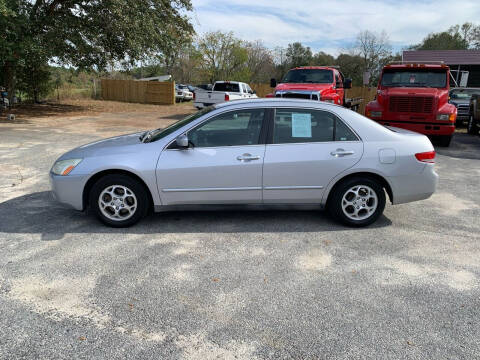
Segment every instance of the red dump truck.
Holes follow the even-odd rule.
[[[449,146],[455,127],[457,112],[456,106],[449,104],[449,87],[450,71],[449,67],[442,63],[411,63],[399,62],[386,65],[383,69],[379,81],[375,100],[368,103],[365,112],[366,116],[384,125],[403,128],[437,138],[441,146]]]
[[[346,98],[345,90],[351,88],[352,80],[344,77],[338,68],[333,66],[307,66],[303,67],[297,67],[289,70],[282,80],[278,85],[276,79],[271,79],[270,86],[275,89],[273,93],[266,96],[269,97],[296,98],[313,100],[318,101],[324,101],[347,107],[353,110],[357,110],[362,100],[361,98]]]

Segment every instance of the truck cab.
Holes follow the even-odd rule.
[[[449,146],[455,127],[457,108],[449,102],[449,88],[450,70],[448,66],[441,64],[394,63],[384,66],[378,83],[376,99],[366,105],[365,116],[384,125],[402,128],[438,138],[442,146]]]
[[[297,67],[289,70],[278,85],[276,79],[271,79],[271,87],[275,89],[273,93],[266,96],[269,97],[296,98],[324,101],[343,106],[347,105],[348,101],[345,97],[345,89],[351,88],[351,79],[345,79],[342,73],[336,68],[328,66],[308,66],[304,67]]]
[[[246,83],[234,81],[217,81],[213,86],[212,90],[202,91],[198,91],[194,93],[194,105],[198,110],[208,106],[221,103],[228,101],[250,98],[257,98],[256,92],[252,90],[248,84]]]

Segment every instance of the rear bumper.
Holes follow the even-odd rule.
[[[83,191],[85,184],[87,180],[87,176],[83,175],[74,175],[60,176],[50,173],[50,183],[54,199],[61,203],[73,208],[77,210],[83,210]]]
[[[429,198],[436,190],[438,182],[438,175],[434,170],[434,164],[426,164],[424,169],[419,175],[413,175],[393,177],[388,177],[387,179],[391,185],[393,196],[393,204],[399,204],[422,200]]]
[[[431,123],[414,123],[400,122],[385,120],[374,120],[383,125],[396,127],[405,129],[427,135],[452,135],[455,130],[455,125],[451,123],[447,124]]]

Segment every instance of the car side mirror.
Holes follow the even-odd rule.
[[[179,135],[176,139],[176,145],[180,148],[188,148],[189,146],[189,140],[187,135],[185,134],[181,134],[183,135]]]
[[[277,86],[277,82],[276,79],[272,78],[270,81],[270,87],[275,88]]]
[[[344,81],[344,87],[345,89],[349,89],[352,88],[352,79],[350,78],[346,78]]]
[[[254,90],[250,91],[250,94],[256,94],[256,92],[257,91]]]

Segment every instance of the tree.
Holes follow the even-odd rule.
[[[178,56],[173,67],[172,75],[176,81],[183,83],[195,83],[203,81],[202,77],[201,70],[197,65],[202,62],[202,55],[198,49],[192,44],[187,44],[179,51]]]
[[[341,71],[346,78],[351,78],[354,86],[362,86],[363,82],[363,76],[362,74],[364,66],[364,61],[361,56],[356,55],[352,55],[343,53],[339,55],[335,61],[335,64],[339,66]]]
[[[313,56],[310,47],[304,47],[300,42],[296,42],[288,45],[286,52],[286,58],[290,68],[309,65],[312,61]]]
[[[191,36],[193,29],[185,12],[192,9],[190,0],[113,0],[106,1],[41,0],[0,0],[0,10],[4,15],[0,17],[0,34],[3,38],[0,44],[0,65],[7,77],[5,81],[13,97],[16,75],[21,73],[20,69],[26,65],[27,54],[37,62],[30,68],[34,71],[52,61],[81,68],[105,69],[107,64],[117,61],[121,61],[132,64],[136,61],[151,54],[162,54]]]
[[[384,30],[380,33],[375,33],[368,30],[358,33],[352,56],[353,55],[360,56],[363,61],[363,72],[370,72],[370,74],[375,75],[379,73],[384,59],[391,55],[391,46],[387,34]],[[371,77],[371,83],[373,83],[375,76]]]
[[[239,81],[248,80],[248,72],[245,65],[248,58],[248,53],[241,40],[234,37],[232,32],[224,33],[217,31],[204,34],[198,41],[198,49],[201,53],[203,57],[201,65],[205,77],[212,83],[218,80],[226,80],[234,78]]]
[[[274,64],[272,55],[270,50],[265,47],[262,42],[257,40],[253,42],[248,42],[245,44],[247,52],[247,60],[246,65],[249,71],[249,81],[255,83],[268,82],[270,78],[274,75]]]
[[[468,42],[461,36],[459,32],[452,33],[444,31],[446,32],[434,33],[429,34],[425,37],[421,43],[413,47],[416,50],[460,50],[468,48]]]
[[[310,64],[313,65],[320,66],[324,66],[331,65],[335,64],[335,59],[333,56],[322,51],[320,51],[313,56]]]

